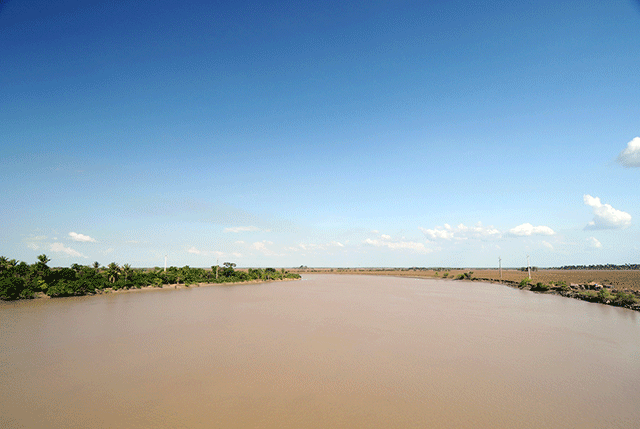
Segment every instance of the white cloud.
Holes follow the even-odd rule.
[[[40,243],[48,238],[47,237],[43,235],[39,236],[30,235],[24,239],[27,246],[28,247],[33,250],[37,250],[41,248],[41,245],[43,245],[46,243]]]
[[[534,226],[529,223],[524,223],[509,230],[510,235],[519,236],[544,235],[549,236],[556,234],[550,227],[544,226]]]
[[[421,227],[419,229],[426,235],[431,239],[444,239],[448,240],[452,239],[454,234],[450,225],[444,223],[444,227],[437,227],[433,229],[429,229]]]
[[[552,244],[548,242],[543,240],[542,243],[542,245],[546,247],[550,250],[553,250],[554,248]]]
[[[251,246],[253,249],[261,251],[265,251],[266,250],[266,246],[264,242],[254,242]]]
[[[480,221],[474,226],[467,226],[461,223],[456,227],[452,227],[448,224],[446,224],[442,227],[438,226],[433,229],[429,229],[421,227],[419,229],[429,238],[434,240],[438,239],[453,240],[451,239],[460,240],[475,239],[484,240],[500,238],[503,234],[501,232],[492,226],[484,227]]]
[[[627,143],[627,148],[620,153],[617,158],[617,162],[621,164],[622,166],[630,168],[633,167],[640,167],[640,137],[636,137]]]
[[[66,247],[61,243],[55,243],[51,244],[50,249],[53,252],[60,253],[64,253],[70,256],[78,257],[87,258],[86,256],[80,253],[73,249]]]
[[[226,255],[224,252],[218,251],[210,251],[197,249],[195,246],[191,246],[187,251],[189,253],[197,255],[222,257]]]
[[[400,250],[407,249],[412,250],[419,253],[429,253],[433,251],[425,247],[423,243],[414,242],[410,241],[400,241],[396,242],[390,241],[383,241],[375,239],[371,239],[367,238],[369,239],[364,240],[364,243],[378,247],[386,247],[393,250]]]
[[[586,239],[589,244],[590,247],[597,248],[601,248],[602,246],[602,244],[594,237],[589,237]]]
[[[81,234],[73,232],[68,233],[70,237],[73,241],[82,242],[95,242],[96,240],[86,235]]]
[[[383,234],[382,233],[381,238],[382,238],[386,240],[390,240],[392,238],[389,235]]]
[[[631,215],[625,212],[615,209],[610,204],[602,204],[599,198],[585,194],[583,197],[585,203],[594,209],[594,217],[593,221],[589,222],[585,228],[586,230],[607,229],[613,229],[624,228],[630,225],[631,221]]]
[[[326,251],[331,252],[333,248],[343,248],[346,246],[342,243],[337,241],[330,241],[332,242],[319,244],[313,243],[300,243],[296,246],[291,247],[287,247],[286,250],[297,252],[301,252]]]
[[[224,228],[224,232],[230,232],[234,233],[245,232],[252,232],[261,231],[261,229],[257,227],[253,226],[241,226],[237,227],[230,227]]]
[[[274,243],[273,242],[265,240],[261,241],[252,243],[250,247],[253,249],[258,251],[265,255],[270,255],[268,256],[274,255],[274,252],[267,247],[267,245],[271,245]]]

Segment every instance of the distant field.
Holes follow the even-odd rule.
[[[542,270],[532,271],[531,276],[534,283],[541,282],[547,284],[553,282],[564,281],[568,284],[587,284],[591,282],[607,285],[611,285],[616,289],[622,290],[627,289],[640,290],[640,270]],[[329,272],[351,274],[387,275],[414,277],[442,278],[446,271],[391,269],[387,270],[365,269],[320,269],[316,270],[308,269],[306,270],[290,270],[298,273],[311,272]],[[469,269],[467,270],[450,270],[447,278],[452,278],[464,272],[473,271],[473,277],[490,281],[500,281],[499,269]],[[528,273],[518,270],[502,270],[502,279],[518,282],[527,277]]]

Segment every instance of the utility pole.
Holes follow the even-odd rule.
[[[502,274],[501,261],[501,257],[499,257],[499,268],[500,278],[500,282],[502,282]]]
[[[528,278],[531,279],[531,272],[529,260],[529,255],[527,255],[527,262],[528,274]]]
[[[164,271],[166,274],[167,264],[167,255],[165,255],[165,258]]]
[[[217,259],[216,264],[216,281],[218,278],[218,273],[219,263],[219,259]]]

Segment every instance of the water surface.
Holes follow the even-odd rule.
[[[637,312],[553,296],[541,295],[496,285],[437,280],[369,276],[305,275],[303,281],[235,286],[219,286],[0,304],[0,427],[97,428],[127,427],[132,428],[321,428],[332,427],[405,428],[448,427],[454,428],[637,427],[640,417],[640,318]]]

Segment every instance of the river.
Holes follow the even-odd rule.
[[[493,284],[391,277],[309,274],[300,281],[126,293],[72,298],[0,303],[0,427],[5,428],[401,428],[567,428],[636,428],[640,419],[640,313],[551,295],[536,294]]]

